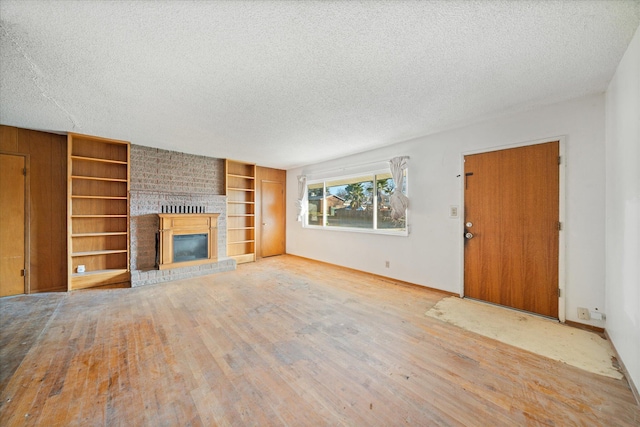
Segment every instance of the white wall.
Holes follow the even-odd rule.
[[[640,388],[640,269],[638,265],[640,258],[640,29],[638,29],[609,86],[606,96],[606,177],[607,181],[606,236],[606,282],[607,314],[606,329],[611,339],[636,386]]]
[[[549,138],[564,136],[566,144],[566,219],[565,223],[566,255],[564,266],[566,270],[566,320],[577,321],[577,307],[603,310],[605,301],[604,234],[605,208],[605,134],[604,93],[541,108],[410,141],[325,163],[288,170],[287,178],[287,253],[302,256],[456,293],[461,292],[462,242],[461,219],[449,219],[449,205],[462,206],[461,178],[461,153]],[[409,155],[410,237],[402,237],[304,229],[296,219],[297,175],[317,173],[324,170],[388,159],[398,155]],[[585,323],[603,327],[603,322],[594,320]],[[385,268],[384,260],[390,260],[390,268]]]

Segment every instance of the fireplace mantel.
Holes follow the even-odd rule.
[[[160,270],[205,264],[217,261],[217,219],[220,214],[214,213],[204,213],[200,214],[158,214],[160,220],[159,233],[159,249],[158,267]],[[188,235],[202,235],[207,234],[207,257],[192,260],[177,262],[174,259],[174,237]]]

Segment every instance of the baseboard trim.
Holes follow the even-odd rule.
[[[32,290],[28,293],[25,295],[42,293],[61,292],[67,292],[67,288],[66,285],[63,287],[58,287],[48,288],[44,289]]]
[[[573,327],[603,334],[605,332],[604,328],[572,321],[568,320],[565,320],[565,324]]]
[[[350,271],[368,275],[377,279],[397,285],[415,287],[435,292],[441,293],[447,296],[454,296],[459,297],[459,294],[414,283],[408,282],[393,278],[357,269],[338,265],[331,263],[297,255],[287,253],[285,255],[302,259],[316,263],[322,264],[347,271]]]
[[[604,334],[606,338],[610,343],[612,347],[616,357],[619,366],[630,388],[638,406],[640,406],[640,394],[636,386],[628,372],[615,346],[608,333],[605,328]]]

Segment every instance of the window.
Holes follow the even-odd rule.
[[[396,188],[394,181],[390,172],[385,170],[354,176],[329,178],[322,180],[309,180],[307,187],[307,212],[305,226],[326,229],[339,229],[347,231],[355,231],[378,232],[386,234],[393,234],[406,235],[406,214],[400,219],[395,220],[391,218],[390,196]],[[405,169],[401,186],[402,191],[406,194],[407,186],[407,174]]]

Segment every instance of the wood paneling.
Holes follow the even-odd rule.
[[[262,167],[258,166],[256,169],[257,191],[256,200],[256,222],[259,231],[256,237],[257,257],[263,257],[284,254],[286,251],[286,215],[286,171],[277,169]],[[282,191],[282,198],[279,198],[277,192]],[[270,206],[264,206],[265,201]]]
[[[443,297],[442,293],[287,255],[262,259],[231,272],[146,287],[73,292],[60,300],[42,331],[0,391],[0,425],[143,425],[242,426],[246,425],[311,426],[339,425],[358,426],[540,426],[638,426],[640,411],[626,382],[594,374],[481,336],[423,315]],[[11,311],[12,321],[1,324],[3,336],[10,336],[31,318],[28,308],[17,313]],[[0,311],[6,314],[10,301],[0,299]]]
[[[14,153],[18,153],[18,128],[8,126],[0,125],[0,151],[4,151]]]
[[[51,139],[51,134],[21,130],[19,141],[22,150],[34,155],[37,150],[39,155],[31,156],[29,174],[32,181],[30,194],[31,212],[36,213],[42,213],[53,214],[52,208],[53,194],[40,184],[52,179],[52,159],[53,153]],[[53,239],[50,234],[54,228],[54,222],[50,216],[41,214],[31,218],[30,228],[31,244],[37,248],[46,248],[46,250],[31,251],[31,270],[30,278],[33,284],[43,284],[53,273],[53,263],[57,255],[50,249]]]
[[[0,297],[22,294],[26,292],[25,285],[26,254],[25,227],[26,220],[25,201],[26,177],[25,178],[26,162],[25,156],[5,154],[0,153],[0,216]]]
[[[67,258],[66,254],[67,246],[67,220],[66,216],[67,208],[66,189],[67,173],[66,169],[67,165],[67,146],[65,136],[54,135],[56,141],[52,146],[52,164],[51,177],[52,181],[56,187],[55,191],[55,195],[52,199],[51,210],[56,215],[55,226],[51,230],[53,241],[58,242],[64,242],[61,247],[64,249],[56,253],[52,258],[52,273],[60,282],[60,289],[66,289],[67,285]],[[53,245],[52,243],[52,250],[59,250]]]
[[[67,289],[66,258],[67,245],[66,236],[66,136],[0,125],[0,147],[5,151],[29,156],[28,176],[29,180],[29,198],[30,234],[29,249],[30,261],[28,274],[31,292],[59,291]]]

